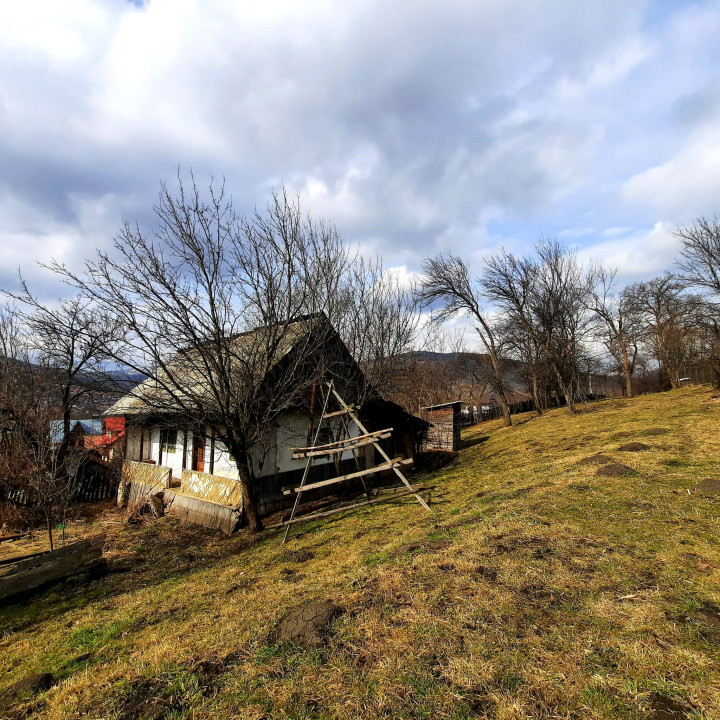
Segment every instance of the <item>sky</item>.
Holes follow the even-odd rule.
[[[483,258],[500,248],[526,254],[540,237],[558,237],[582,255],[618,267],[623,283],[650,277],[672,266],[677,251],[672,229],[720,208],[720,2],[551,0],[337,0],[137,0],[25,0],[0,3],[0,287],[15,287],[18,266],[41,298],[62,292],[38,263],[54,258],[76,269],[98,249],[110,248],[124,218],[150,228],[160,183],[192,169],[199,180],[222,175],[239,211],[265,206],[272,189],[284,186],[300,193],[303,209],[334,224],[348,241],[408,275],[419,271],[424,257],[441,252],[458,252],[478,271]]]

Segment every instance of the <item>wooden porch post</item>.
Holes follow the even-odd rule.
[[[211,475],[214,474],[214,467],[215,445],[215,436],[214,429],[211,428],[210,433],[210,457],[209,472]]]

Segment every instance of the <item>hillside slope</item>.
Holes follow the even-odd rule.
[[[720,398],[705,387],[627,400],[606,401],[585,407],[578,418],[558,409],[541,418],[521,415],[511,429],[492,424],[470,429],[457,460],[427,478],[437,485],[429,514],[410,500],[371,508],[300,527],[285,547],[274,530],[254,539],[242,534],[229,539],[177,525],[171,519],[139,526],[111,525],[111,574],[92,583],[66,582],[23,606],[0,609],[0,692],[32,672],[51,672],[61,681],[49,690],[19,693],[14,702],[24,717],[71,718],[272,718],[575,718],[720,717]],[[325,646],[311,649],[269,642],[268,633],[285,610],[316,600],[329,600],[341,610]],[[619,449],[632,441],[649,446],[640,452]]]

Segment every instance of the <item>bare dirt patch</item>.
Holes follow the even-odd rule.
[[[711,496],[715,495],[720,494],[720,479],[705,479],[698,484],[696,488],[697,492],[706,495]]]
[[[651,699],[651,703],[652,713],[649,720],[683,720],[688,717],[692,709],[676,700],[655,692]]]
[[[489,582],[493,583],[497,582],[498,574],[496,570],[487,567],[482,565],[475,566],[474,573],[475,575]]]
[[[451,541],[440,540],[436,541],[432,541],[409,543],[401,545],[397,549],[398,554],[407,552],[410,553],[420,551],[427,551],[440,550],[448,547],[451,545]]]
[[[600,464],[613,463],[614,459],[610,456],[602,453],[596,453],[595,455],[589,456],[575,463],[576,466],[584,466]]]
[[[329,628],[333,620],[342,613],[341,608],[327,601],[320,601],[307,604],[291,610],[282,617],[268,636],[268,644],[275,644],[286,642],[294,643],[306,648],[317,648],[325,645],[329,634]]]
[[[281,560],[286,562],[303,563],[308,561],[314,558],[314,554],[310,551],[305,549],[300,550],[288,550],[282,553]]]
[[[619,451],[628,452],[638,452],[647,450],[651,449],[650,446],[640,442],[631,442],[623,445],[618,448]]]
[[[709,637],[716,641],[720,641],[720,608],[712,603],[705,603],[699,609],[689,612],[681,618],[686,621],[691,621],[700,625]]]
[[[499,535],[492,539],[501,541],[492,544],[489,551],[489,555],[496,555],[514,552],[517,550],[528,549],[532,550],[535,557],[552,553],[547,539],[541,536],[511,536]]]
[[[634,475],[635,471],[626,465],[616,462],[612,462],[598,468],[595,473],[596,476],[613,477],[629,475]]]

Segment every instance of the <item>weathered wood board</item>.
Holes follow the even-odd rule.
[[[357,449],[374,443],[380,440],[389,438],[392,434],[392,428],[378,431],[364,435],[352,437],[324,445],[302,448],[293,448],[292,459],[304,459],[310,457],[317,457],[345,452]]]
[[[63,548],[22,560],[8,567],[6,571],[0,578],[0,603],[15,599],[46,585],[89,570],[99,570],[105,566],[103,555],[104,536],[95,536],[67,545]]]
[[[150,465],[146,463],[131,461],[124,461],[122,467],[122,477],[118,494],[118,504],[122,505],[126,498],[129,509],[147,501],[147,495],[170,487],[172,480],[172,471],[170,467]],[[129,486],[129,495],[125,498],[125,490]]]
[[[7,564],[14,563],[28,557],[45,553],[51,550],[47,530],[42,529],[32,533],[16,534],[0,540],[0,569]],[[79,538],[76,530],[71,527],[66,532],[66,544]],[[55,545],[59,546],[62,541],[60,531],[54,530],[53,534]]]

